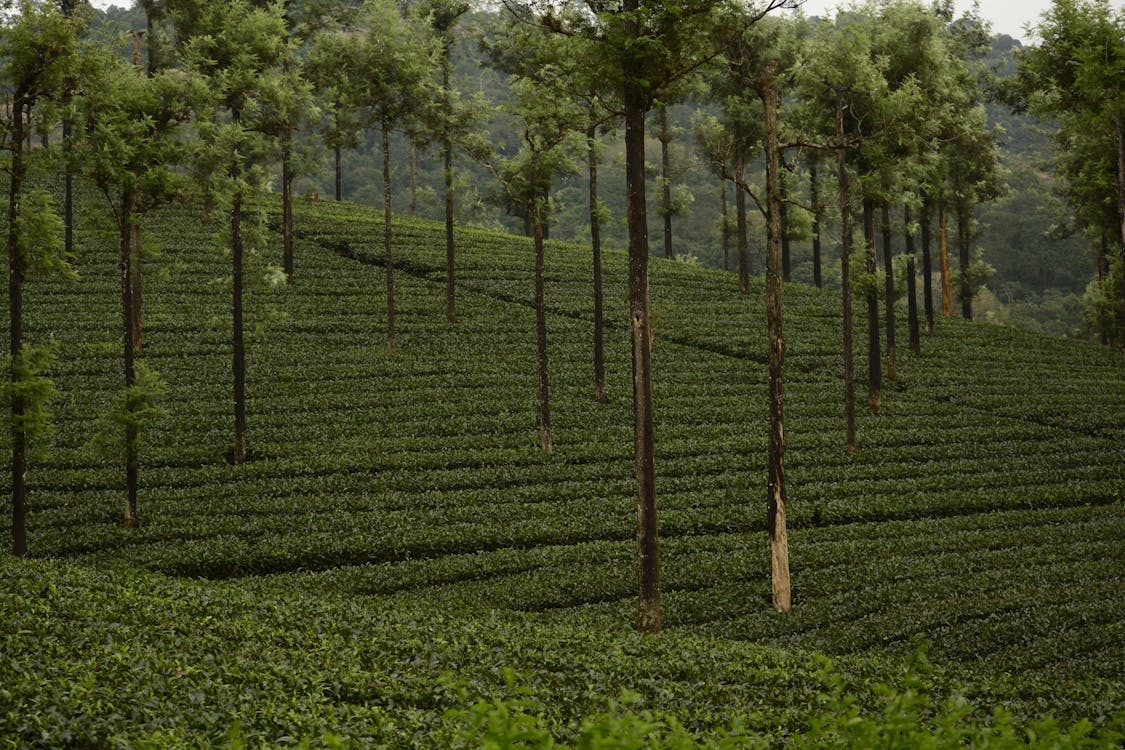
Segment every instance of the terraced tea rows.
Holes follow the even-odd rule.
[[[49,454],[33,466],[30,541],[34,556],[64,556],[98,566],[124,564],[179,576],[243,579],[253,591],[367,598],[374,606],[461,613],[488,605],[556,625],[625,633],[631,626],[634,593],[631,405],[622,254],[607,259],[609,404],[593,402],[589,256],[578,247],[552,246],[547,263],[556,455],[547,461],[539,454],[535,420],[535,345],[530,246],[520,239],[474,231],[458,234],[458,324],[448,327],[444,314],[444,251],[439,227],[409,221],[396,225],[398,350],[391,356],[383,343],[381,229],[360,207],[311,205],[301,209],[296,283],[290,287],[260,283],[248,296],[254,330],[249,343],[251,464],[231,468],[224,459],[231,437],[226,261],[201,217],[184,209],[163,211],[150,231],[164,253],[147,273],[144,360],[167,381],[166,416],[150,429],[142,457],[141,529],[120,529],[120,471],[88,446],[118,384],[115,272],[109,254],[90,251],[81,260],[81,283],[37,282],[29,293],[30,340],[58,339],[58,432]],[[943,319],[918,356],[900,352],[899,378],[887,387],[882,415],[860,414],[860,452],[844,452],[837,296],[796,285],[786,286],[788,470],[795,609],[785,618],[770,612],[763,501],[765,478],[765,327],[760,283],[744,298],[729,275],[655,260],[652,269],[656,367],[657,461],[667,627],[676,631],[842,654],[908,655],[924,637],[936,662],[986,684],[1010,672],[1018,683],[985,690],[1030,713],[1045,707],[1076,716],[1123,706],[1125,554],[1125,364],[1119,352]],[[262,249],[253,274],[266,279],[276,242]]]

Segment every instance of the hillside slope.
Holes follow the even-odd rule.
[[[300,211],[297,279],[292,288],[270,282],[280,243],[264,226],[249,305],[256,328],[249,343],[251,464],[235,468],[224,461],[231,439],[228,263],[203,217],[181,208],[156,215],[148,235],[162,254],[146,268],[144,361],[167,381],[166,415],[149,430],[142,460],[141,529],[121,529],[122,471],[90,446],[120,381],[116,268],[95,231],[85,233],[80,282],[35,282],[28,290],[29,341],[57,340],[57,434],[31,471],[31,551],[104,569],[141,568],[171,576],[229,580],[197,589],[250,597],[267,609],[311,601],[458,620],[526,622],[553,632],[630,635],[634,603],[632,433],[623,254],[607,260],[609,404],[593,402],[588,252],[554,245],[547,261],[556,455],[545,461],[538,451],[531,249],[523,239],[466,230],[458,236],[458,325],[444,322],[444,249],[439,226],[405,221],[396,226],[399,348],[392,356],[383,344],[381,226],[362,208],[311,203]],[[918,356],[900,352],[899,378],[888,386],[881,416],[861,413],[859,452],[844,451],[838,298],[797,284],[785,286],[791,546],[795,608],[784,617],[769,610],[768,549],[764,529],[766,348],[762,285],[743,298],[734,279],[720,273],[653,260],[658,476],[667,638],[713,645],[719,655],[739,640],[848,657],[906,659],[926,640],[933,663],[978,691],[985,708],[1002,703],[1027,716],[1044,711],[1101,719],[1125,708],[1125,476],[1125,358],[1111,350],[943,319]],[[540,645],[528,634],[510,654],[515,667]],[[417,667],[432,682],[442,666]]]

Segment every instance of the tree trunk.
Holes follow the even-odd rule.
[[[294,246],[293,198],[292,141],[292,132],[287,129],[282,138],[282,223],[283,245],[283,265],[287,283],[291,285],[294,279],[295,269]]]
[[[395,349],[395,317],[392,219],[392,198],[390,150],[388,126],[384,123],[381,128],[381,135],[384,211],[384,240],[386,291],[386,312],[387,342],[388,352],[393,353]]]
[[[455,258],[454,213],[453,156],[453,146],[450,121],[452,117],[452,103],[450,87],[450,58],[451,50],[448,41],[443,48],[442,64],[443,106],[446,122],[444,126],[444,195],[447,282],[446,297],[446,312],[448,324],[453,325],[456,321],[455,292]]]
[[[122,213],[120,221],[120,252],[119,265],[121,276],[121,289],[123,332],[124,382],[127,393],[136,384],[135,363],[136,332],[134,328],[135,308],[133,270],[135,266],[134,218],[135,192],[127,188],[122,197]],[[139,463],[138,456],[138,427],[131,417],[125,425],[126,500],[124,522],[127,528],[137,528],[140,524],[138,509]],[[134,405],[131,398],[126,396],[126,409],[131,411]]]
[[[11,108],[12,122],[12,145],[9,182],[8,229],[9,278],[10,354],[11,360],[9,378],[14,385],[21,379],[19,368],[23,353],[23,286],[26,274],[26,259],[21,255],[17,221],[21,211],[21,194],[26,172],[23,148],[25,123],[23,117],[24,107],[22,97],[17,95]],[[12,551],[14,556],[21,557],[27,554],[26,524],[27,502],[27,434],[23,423],[27,408],[19,388],[13,388],[10,404],[12,439]]]
[[[340,202],[343,198],[342,159],[342,147],[338,142],[333,146],[334,160],[334,185],[335,201]]]
[[[865,292],[868,328],[868,405],[874,414],[880,414],[882,383],[882,365],[880,347],[880,329],[877,292],[873,283],[867,283]],[[866,196],[863,201],[863,212],[866,271],[870,282],[876,278],[877,271],[876,262],[874,216],[874,201]]]
[[[417,217],[418,201],[418,169],[419,165],[417,144],[412,136],[410,147],[411,185],[411,193],[410,214],[412,218]]]
[[[739,282],[741,294],[749,294],[750,289],[749,276],[749,249],[745,181],[745,161],[743,155],[739,154],[736,158],[735,171],[736,201],[736,242],[739,265]]]
[[[727,181],[724,177],[720,183],[721,225],[721,240],[723,252],[723,265],[724,271],[730,272],[730,234],[729,215],[727,195]]]
[[[536,196],[531,206],[535,252],[535,297],[537,332],[538,399],[539,405],[539,429],[542,453],[547,457],[551,457],[553,446],[550,412],[549,368],[545,296],[545,238],[543,229],[542,198]]]
[[[786,486],[784,464],[785,444],[783,418],[784,388],[784,341],[783,337],[780,265],[783,200],[780,173],[780,148],[778,142],[778,93],[773,82],[773,65],[758,91],[764,103],[765,117],[767,168],[767,315],[769,343],[769,475],[767,497],[767,521],[771,542],[771,562],[772,602],[776,610],[785,612],[791,609],[791,591],[786,516]]]
[[[788,194],[787,183],[782,172],[778,176],[781,196],[779,206],[780,256],[780,271],[782,280],[787,282],[791,280],[791,244],[789,234],[788,201]]]
[[[849,179],[847,174],[844,120],[844,105],[842,92],[837,92],[836,113],[837,145],[837,173],[841,220],[841,253],[844,379],[844,398],[846,433],[846,447],[849,453],[855,453],[857,445],[855,394],[852,288],[851,273],[851,244],[852,240]]]
[[[973,293],[970,275],[971,241],[971,208],[963,201],[959,201],[957,208],[959,264],[960,277],[959,290],[963,319],[972,320],[972,301]]]
[[[812,225],[811,229],[812,237],[813,268],[814,284],[818,289],[822,288],[822,252],[820,230],[820,223],[821,211],[818,180],[817,174],[819,159],[813,158],[810,162],[810,198],[812,210]]]
[[[246,378],[246,365],[244,331],[244,248],[241,227],[243,197],[240,189],[236,189],[230,214],[233,280],[232,285],[232,354],[234,417],[235,426],[234,441],[232,453],[232,464],[239,465],[245,463],[248,457],[248,447],[245,388]]]
[[[882,245],[884,268],[885,325],[886,347],[886,378],[892,382],[897,376],[896,359],[895,285],[893,267],[893,258],[889,203],[884,200],[881,206],[881,217]]]
[[[593,346],[594,358],[595,399],[599,403],[607,403],[605,378],[604,341],[604,312],[600,215],[600,205],[598,195],[598,158],[595,126],[591,126],[587,132],[589,185],[589,205],[593,274],[594,338]]]
[[[948,254],[948,220],[946,208],[944,202],[939,202],[939,250],[942,296],[942,309],[943,317],[948,318],[952,317],[952,294]]]
[[[648,262],[648,238],[645,178],[645,115],[649,102],[644,89],[645,72],[641,63],[627,48],[624,69],[623,102],[624,106],[629,278],[629,297],[631,328],[634,405],[634,431],[639,589],[637,627],[640,632],[658,632],[661,628],[661,606],[659,582],[660,567],[654,461],[654,443],[651,343],[649,313]],[[635,17],[640,5],[639,0],[623,0],[626,39],[638,39],[641,33]]]
[[[932,203],[929,198],[924,198],[923,202],[921,220],[922,252],[922,270],[924,313],[927,333],[932,335],[934,328],[933,272],[931,245],[931,235]]]
[[[672,225],[672,211],[671,169],[670,152],[671,131],[669,125],[667,108],[664,104],[659,109],[659,116],[661,128],[659,138],[661,145],[663,221],[664,229],[664,249],[666,258],[674,259],[675,255],[673,246]]]
[[[130,256],[131,270],[130,268],[132,295],[131,300],[132,322],[132,336],[135,347],[138,351],[143,348],[143,276],[142,272],[143,244],[142,228],[139,221],[133,221],[132,225],[130,242],[131,248]]]
[[[920,335],[917,299],[917,284],[915,266],[915,260],[916,250],[913,229],[913,212],[910,205],[904,205],[904,232],[907,256],[907,265],[906,269],[907,279],[908,305],[908,329],[909,347],[912,352],[920,353]]]

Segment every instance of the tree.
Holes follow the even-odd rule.
[[[1041,42],[1020,54],[1017,90],[1010,92],[1017,109],[1025,109],[1037,115],[1056,119],[1061,171],[1067,180],[1069,201],[1086,233],[1095,244],[1110,236],[1118,250],[1116,257],[1102,265],[1110,270],[1099,283],[1099,299],[1108,301],[1100,318],[1107,338],[1120,346],[1125,344],[1125,13],[1112,9],[1108,0],[1056,0],[1034,28]],[[1067,158],[1067,152],[1084,154],[1082,159]]]
[[[246,201],[251,192],[263,184],[266,176],[260,166],[270,143],[261,134],[269,128],[272,112],[267,103],[281,98],[276,89],[286,84],[281,65],[289,38],[282,5],[274,4],[258,7],[245,0],[227,0],[190,6],[185,14],[177,16],[178,33],[187,70],[206,79],[210,91],[198,113],[199,146],[194,165],[209,199],[225,202],[228,212],[232,270],[232,354],[234,433],[231,461],[236,465],[246,462],[249,452],[246,407],[246,367],[244,321],[245,258],[246,252],[243,224]]]
[[[445,213],[446,259],[446,315],[450,326],[456,322],[454,208],[454,186],[453,151],[457,138],[458,125],[454,91],[451,79],[451,56],[457,22],[471,9],[470,4],[461,0],[426,0],[422,8],[430,17],[432,28],[440,46],[440,67],[441,83],[440,114],[437,121],[443,149],[444,169],[443,173]]]
[[[9,180],[7,220],[9,327],[9,347],[7,389],[10,413],[12,492],[12,551],[16,557],[27,553],[26,526],[28,455],[30,442],[43,418],[42,401],[50,392],[49,385],[38,376],[46,364],[43,353],[24,348],[23,289],[27,275],[63,267],[54,238],[52,212],[44,194],[34,195],[25,201],[25,185],[28,169],[28,126],[26,115],[29,109],[52,98],[61,98],[64,80],[74,65],[78,33],[77,16],[67,17],[53,4],[21,0],[17,15],[0,28],[0,75],[6,97],[0,126],[0,138],[9,158],[4,166]]]
[[[179,71],[161,70],[149,76],[108,53],[85,60],[82,85],[78,103],[83,130],[77,147],[81,161],[106,201],[118,233],[118,257],[121,282],[124,392],[120,407],[108,418],[109,444],[122,447],[126,471],[125,525],[134,528],[140,525],[138,502],[140,434],[145,420],[158,413],[152,404],[163,388],[157,376],[136,361],[138,312],[136,242],[145,213],[160,204],[172,200],[180,193],[181,181],[176,169],[184,153],[183,143],[176,138],[177,127],[189,118],[194,95],[192,79]]]
[[[380,133],[382,158],[386,292],[386,333],[388,350],[394,352],[395,342],[394,272],[392,235],[390,133],[392,129],[406,127],[435,96],[433,78],[435,58],[431,42],[421,33],[419,24],[402,16],[392,0],[369,0],[364,4],[352,30],[337,30],[319,36],[314,52],[321,67],[333,67],[340,72],[350,88],[348,95],[361,125],[376,125]]]
[[[550,457],[553,447],[551,423],[547,326],[545,292],[545,227],[548,221],[547,195],[551,181],[556,175],[573,172],[575,168],[568,152],[577,150],[577,139],[586,114],[581,104],[555,94],[564,84],[557,80],[567,73],[550,64],[537,67],[526,76],[515,76],[512,81],[513,111],[521,131],[522,145],[519,153],[507,158],[496,172],[512,200],[526,209],[531,219],[535,256],[535,301],[537,328],[537,350],[539,429],[542,452]]]

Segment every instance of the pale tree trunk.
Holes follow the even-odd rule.
[[[786,517],[786,488],[784,462],[785,445],[783,412],[784,394],[784,346],[782,318],[780,263],[780,246],[782,198],[778,136],[778,93],[773,84],[773,66],[759,89],[764,104],[767,160],[767,201],[767,317],[769,333],[769,477],[767,495],[767,521],[771,542],[771,563],[772,599],[774,608],[783,613],[791,609],[791,589]]]
[[[595,400],[599,403],[607,403],[605,378],[604,339],[604,313],[600,209],[598,193],[598,158],[596,138],[596,127],[592,126],[587,131],[589,187],[589,209],[592,253],[594,306],[594,340],[593,344],[595,387]]]
[[[844,399],[846,434],[846,447],[849,453],[855,453],[857,445],[854,362],[852,285],[850,264],[852,239],[849,180],[847,172],[844,120],[844,105],[842,92],[837,92],[836,113],[837,138],[839,142],[837,149],[837,174],[841,221],[842,310],[843,320]]]
[[[645,73],[635,58],[627,55],[624,67],[625,142],[629,273],[629,299],[631,328],[634,405],[634,443],[637,510],[638,574],[639,589],[637,627],[640,632],[658,632],[661,628],[661,604],[659,582],[660,565],[654,464],[655,442],[653,415],[651,342],[649,312],[648,255],[648,237],[645,180],[645,112],[649,103],[643,89]],[[626,38],[636,39],[641,33],[634,16],[640,8],[639,0],[623,0]]]
[[[389,134],[387,125],[383,124],[381,128],[381,138],[384,206],[384,248],[385,258],[387,346],[390,353],[395,351],[395,310],[392,221],[392,196]]]

